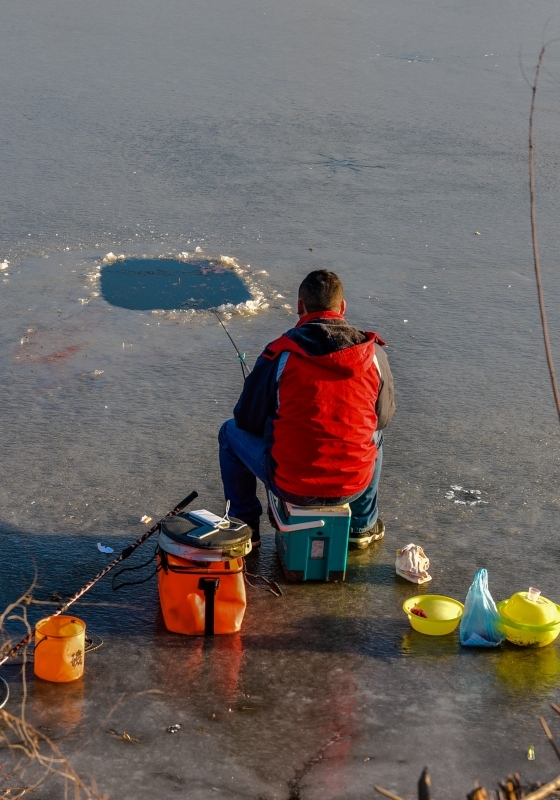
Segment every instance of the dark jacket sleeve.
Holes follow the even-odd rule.
[[[393,378],[386,353],[380,345],[376,345],[375,353],[379,367],[380,376],[381,380],[380,389],[376,404],[376,412],[378,420],[377,429],[381,430],[388,426],[395,412],[394,391],[394,383]]]
[[[273,415],[276,409],[277,397],[277,383],[276,379],[278,366],[277,359],[273,360],[259,356],[252,371],[245,380],[243,390],[233,412],[236,424],[240,429],[257,436],[264,436],[266,420]]]

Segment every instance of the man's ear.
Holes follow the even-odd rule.
[[[297,312],[300,317],[305,316],[307,312],[306,311],[305,306],[303,302],[299,297],[298,299],[297,308]]]
[[[341,303],[340,314],[343,315],[345,314],[346,308],[347,307],[345,299],[343,299]]]

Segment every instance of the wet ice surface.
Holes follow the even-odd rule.
[[[387,434],[381,508],[388,529],[386,541],[364,553],[351,553],[346,584],[285,586],[282,600],[251,588],[243,634],[210,642],[187,640],[164,631],[154,582],[112,595],[109,578],[74,608],[106,645],[87,657],[84,688],[32,686],[30,707],[35,718],[65,737],[70,751],[101,725],[78,764],[115,796],[139,798],[181,787],[202,798],[213,792],[284,798],[298,787],[303,796],[370,796],[373,781],[410,795],[424,762],[431,765],[439,796],[454,796],[456,785],[467,790],[474,775],[487,782],[515,768],[536,779],[553,773],[555,764],[539,733],[537,716],[558,693],[560,665],[556,646],[529,653],[506,646],[493,653],[460,650],[457,635],[431,640],[410,630],[401,603],[419,589],[394,577],[394,550],[414,540],[431,558],[432,591],[463,599],[476,569],[486,565],[496,601],[535,583],[551,599],[558,599],[554,537],[557,490],[557,435],[539,353],[524,362],[524,380],[535,384],[539,427],[519,445],[519,419],[530,425],[516,370],[494,371],[495,355],[509,351],[511,336],[500,347],[499,328],[514,328],[520,306],[531,299],[530,286],[511,307],[501,307],[498,332],[486,314],[464,348],[455,315],[446,310],[446,292],[456,292],[466,316],[499,295],[501,278],[485,277],[485,300],[474,288],[473,276],[384,257],[378,260],[375,301],[357,276],[349,288],[350,318],[386,333],[399,391],[399,413]],[[98,540],[118,551],[146,528],[139,522],[144,513],[157,519],[194,487],[201,493],[199,505],[222,512],[215,433],[235,401],[241,381],[232,347],[212,316],[149,315],[110,307],[100,296],[83,306],[76,299],[83,286],[71,269],[89,269],[88,257],[74,253],[47,272],[23,261],[1,315],[8,347],[2,362],[4,414],[13,421],[15,434],[5,445],[2,598],[13,598],[32,578],[34,560],[40,573],[35,598],[47,603],[55,592],[65,598],[111,558],[97,551]],[[228,324],[239,346],[255,357],[261,344],[292,323],[280,300],[259,315],[233,315]],[[250,569],[281,580],[270,530],[264,525],[263,552],[251,558]],[[445,497],[451,486],[482,486],[487,505],[457,506]],[[108,726],[142,740],[137,747],[105,733]],[[19,681],[14,666],[5,670],[17,699]],[[405,331],[398,310],[405,307],[415,327]],[[359,257],[341,253],[349,263],[348,277],[357,269]],[[525,764],[526,749],[536,743],[537,761]],[[150,542],[134,556],[135,563],[149,558]],[[105,723],[105,716],[124,691],[128,695]],[[31,607],[32,615],[41,616],[56,603]],[[421,288],[429,279],[433,297],[430,304]],[[133,693],[154,689],[166,694],[135,697]],[[469,392],[486,375],[485,392]],[[173,723],[183,727],[173,738],[165,730]],[[33,327],[29,343],[20,345],[21,334]],[[523,336],[512,336],[516,349],[523,348]]]
[[[558,602],[557,543],[559,439],[541,344],[529,246],[525,158],[528,91],[518,72],[519,43],[539,34],[553,4],[372,3],[224,4],[219,0],[137,8],[129,3],[61,6],[47,1],[31,10],[10,6],[0,33],[0,81],[3,93],[1,185],[0,286],[2,450],[0,599],[13,600],[39,574],[31,616],[39,618],[108,562],[97,543],[119,550],[146,529],[141,516],[159,518],[195,487],[201,506],[222,513],[216,435],[241,390],[240,371],[233,348],[212,315],[169,309],[162,314],[113,306],[103,298],[98,276],[107,252],[136,259],[203,250],[201,258],[234,257],[270,307],[257,313],[227,312],[229,330],[250,363],[266,343],[294,323],[295,288],[308,269],[324,266],[338,270],[346,285],[350,320],[385,337],[397,387],[398,414],[387,433],[380,497],[387,539],[366,552],[350,554],[346,584],[285,586],[282,600],[252,588],[242,634],[209,641],[182,638],[164,631],[154,582],[113,595],[107,579],[74,608],[105,646],[87,656],[85,682],[71,686],[31,685],[29,717],[48,727],[70,756],[93,737],[75,764],[114,797],[133,800],[157,796],[303,798],[370,798],[374,782],[410,798],[423,765],[431,765],[436,798],[465,795],[476,776],[487,786],[514,769],[540,781],[558,772],[536,718],[560,692],[558,644],[535,652],[505,646],[489,653],[460,649],[457,635],[430,639],[412,631],[400,605],[419,589],[394,577],[395,550],[413,541],[425,548],[434,580],[425,590],[464,599],[476,569],[486,566],[495,601],[533,585]],[[539,116],[539,221],[551,335],[559,352],[558,283],[555,272],[557,120]],[[271,531],[264,525],[262,553],[251,557],[251,569],[279,578]],[[472,506],[449,501],[451,487],[480,491],[484,503]],[[15,711],[21,682],[13,665],[2,670],[10,680]],[[105,733],[109,727],[142,740],[137,746]],[[57,789],[44,788],[40,800],[57,799]],[[149,542],[134,557],[135,563],[149,558]],[[530,743],[536,746],[536,761],[525,760]]]

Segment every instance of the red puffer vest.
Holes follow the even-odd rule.
[[[379,391],[380,377],[374,360],[376,343],[385,344],[375,333],[366,332],[365,342],[326,355],[314,356],[307,353],[301,346],[285,335],[268,345],[263,357],[279,360],[278,405],[273,424],[273,441],[271,456],[274,463],[274,479],[279,488],[297,496],[330,498],[349,496],[364,490],[371,481],[378,449],[372,440],[377,427],[376,402]]]

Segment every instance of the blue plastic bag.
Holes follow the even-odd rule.
[[[488,574],[486,569],[481,569],[476,574],[468,592],[463,613],[460,624],[460,641],[462,646],[481,647],[495,647],[502,643],[505,637],[500,620],[500,616],[488,588]]]

